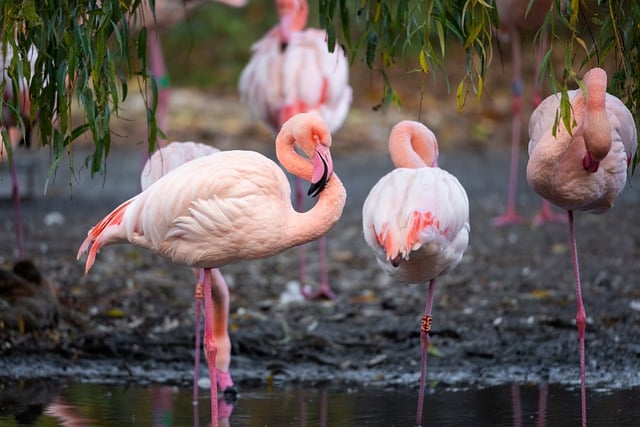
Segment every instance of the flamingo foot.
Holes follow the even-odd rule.
[[[324,283],[320,285],[320,286],[317,292],[313,293],[309,292],[307,287],[300,287],[301,293],[306,300],[321,300],[330,301],[336,298],[335,294],[328,283]]]
[[[230,372],[226,372],[216,368],[217,372],[217,384],[218,390],[224,393],[225,396],[229,395],[235,397],[236,393],[237,394]]]
[[[534,226],[539,226],[544,224],[553,222],[563,224],[567,224],[568,222],[567,215],[563,213],[557,213],[552,210],[549,202],[543,201],[541,208],[538,214],[533,217],[532,222]]]
[[[501,216],[496,217],[491,220],[491,224],[494,226],[502,226],[515,224],[519,224],[527,222],[526,218],[518,214],[515,209],[507,209]]]

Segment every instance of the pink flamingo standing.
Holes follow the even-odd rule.
[[[205,144],[194,142],[172,142],[153,153],[145,165],[141,174],[141,187],[143,191],[163,176],[189,161],[219,152],[217,148]],[[233,389],[233,382],[229,371],[231,346],[228,333],[227,320],[229,308],[229,298],[228,287],[222,275],[217,268],[211,271],[212,285],[220,303],[216,309],[224,312],[225,316],[215,323],[213,332],[218,348],[216,363],[217,369],[217,385],[223,393]],[[202,307],[202,302],[204,298],[203,280],[206,273],[205,269],[199,269],[199,278],[195,287],[195,336],[193,402],[197,406],[198,398],[198,386],[200,359],[200,323]]]
[[[144,191],[123,203],[90,230],[78,253],[78,259],[87,251],[86,272],[91,268],[100,247],[119,242],[127,242],[148,249],[176,263],[210,271],[230,263],[266,258],[290,248],[318,238],[332,228],[341,216],[346,199],[346,192],[338,177],[333,172],[333,165],[330,153],[331,135],[325,122],[316,113],[298,114],[284,124],[276,139],[276,155],[287,171],[312,183],[308,194],[319,197],[314,207],[302,214],[292,208],[290,185],[281,168],[268,158],[256,152],[237,150],[225,151],[190,161],[161,178]],[[211,274],[204,274],[205,325],[204,346],[210,374],[212,423],[216,427],[218,418],[216,365],[217,347],[214,335],[214,322],[225,322],[226,312],[219,309],[222,304],[220,294],[212,293]],[[306,158],[294,151],[296,144],[305,153]]]
[[[606,72],[598,67],[587,72],[583,77],[584,90],[573,90],[568,93],[571,104],[571,128],[567,129],[561,120],[555,128],[560,101],[559,94],[549,96],[533,111],[529,126],[529,160],[527,166],[527,179],[530,186],[540,195],[554,204],[568,211],[568,217],[575,282],[577,310],[576,321],[579,334],[582,417],[582,425],[586,426],[585,350],[584,350],[586,315],[583,303],[574,226],[573,211],[578,210],[599,214],[607,211],[624,188],[627,177],[627,170],[637,147],[637,133],[634,120],[630,112],[618,98],[606,93],[607,81]]]
[[[525,218],[519,215],[516,208],[516,199],[518,175],[522,120],[522,97],[523,93],[521,32],[539,29],[552,6],[553,0],[496,0],[500,26],[500,30],[506,32],[511,40],[513,75],[512,88],[513,94],[512,117],[511,154],[507,203],[506,212],[492,220],[492,224],[499,226],[517,223],[525,222]],[[548,46],[548,33],[540,34],[540,38],[535,54],[535,76],[533,97],[533,108],[537,107],[541,100],[540,89],[538,78],[542,58]],[[566,216],[552,212],[549,202],[543,199],[540,212],[534,217],[533,222],[537,224],[554,221],[566,223]]]
[[[262,119],[274,134],[278,132],[283,123],[296,114],[309,111],[317,111],[327,123],[332,134],[342,125],[348,113],[352,99],[352,90],[348,82],[348,64],[344,53],[339,46],[331,54],[328,50],[325,31],[306,27],[308,15],[308,5],[306,0],[275,0],[281,22],[251,47],[253,53],[239,80],[239,91],[243,102],[248,105],[252,113]],[[319,241],[320,263],[320,283],[318,292],[312,296],[332,299],[334,295],[329,284],[326,249],[326,239],[323,235]],[[306,260],[305,249],[302,245],[299,250],[300,285],[302,294],[307,298],[312,297],[306,290]],[[296,179],[296,208],[303,209],[303,195],[300,181]]]
[[[0,142],[0,163],[4,162],[7,157],[9,159],[12,181],[12,197],[14,205],[14,226],[18,251],[18,257],[21,261],[24,257],[24,245],[23,232],[20,209],[20,190],[15,161],[15,150],[23,140],[26,146],[30,146],[31,117],[30,112],[31,107],[28,83],[24,78],[18,84],[19,91],[17,95],[18,111],[12,111],[7,104],[3,104]],[[0,57],[0,66],[2,70],[0,77],[0,82],[5,84],[3,96],[5,103],[14,98],[14,90],[12,80],[8,74],[8,66],[13,56],[13,50],[11,46],[0,46],[5,53]],[[33,46],[26,55],[32,72],[34,71],[37,51]],[[19,115],[24,125],[24,130],[15,114]],[[8,148],[12,149],[9,157]]]
[[[459,263],[468,244],[469,234],[469,203],[465,190],[455,177],[437,166],[438,147],[435,135],[422,123],[411,121],[401,121],[392,130],[389,139],[389,150],[395,169],[380,179],[371,190],[363,205],[363,229],[366,242],[374,250],[378,263],[393,278],[405,283],[429,283],[428,294],[421,326],[421,373],[416,426],[421,425],[425,384],[427,357],[432,319],[431,314],[436,278],[450,271]]]
[[[246,0],[155,0],[155,19],[148,2],[144,2],[136,12],[136,18],[131,21],[134,27],[138,29],[145,24],[147,28],[147,54],[150,64],[150,71],[157,84],[157,93],[156,124],[161,131],[166,132],[168,123],[170,92],[170,82],[160,41],[159,31],[170,27],[185,19],[194,10],[203,5],[214,1],[235,7],[241,7],[246,4]],[[162,147],[167,142],[162,138],[158,138],[158,144]]]

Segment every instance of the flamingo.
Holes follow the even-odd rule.
[[[334,171],[330,152],[331,135],[325,121],[316,113],[307,113],[294,116],[284,124],[276,139],[276,156],[285,169],[296,176],[311,182],[310,195],[319,197],[314,207],[303,213],[294,210],[291,203],[291,190],[285,174],[275,162],[256,152],[239,150],[226,151],[192,160],[165,175],[142,192],[123,203],[91,229],[78,251],[78,259],[88,251],[85,272],[89,271],[101,246],[121,242],[127,242],[148,249],[177,263],[201,269],[208,273],[229,263],[266,258],[300,244],[317,239],[331,229],[341,216],[346,199],[346,191]],[[204,346],[212,386],[211,399],[212,422],[216,427],[218,418],[216,376],[216,361],[217,345],[213,335],[214,319],[219,320],[225,313],[215,313],[212,298],[216,299],[215,305],[220,306],[221,295],[212,294],[211,275],[204,274],[205,323]],[[294,151],[295,144],[300,147],[306,158]]]
[[[522,120],[521,116],[523,87],[522,74],[522,59],[521,32],[539,29],[552,6],[553,0],[496,0],[501,30],[505,32],[511,40],[512,52],[513,74],[512,89],[513,93],[512,118],[511,153],[507,206],[505,212],[492,220],[492,224],[498,226],[524,222],[525,218],[518,214],[516,207],[516,200]],[[538,77],[542,58],[548,46],[548,33],[542,34],[535,53],[535,72],[534,89],[532,98],[534,109],[540,103],[541,99]],[[534,224],[542,224],[546,222],[566,222],[566,216],[553,212],[549,202],[543,199],[540,212],[533,219]]]
[[[393,127],[389,139],[389,149],[392,160],[396,168],[379,180],[371,190],[363,205],[363,229],[365,240],[375,253],[378,263],[392,278],[405,283],[428,283],[428,293],[421,325],[421,373],[416,425],[421,426],[428,348],[430,343],[431,315],[436,278],[447,273],[459,263],[468,244],[470,228],[469,223],[469,202],[464,188],[454,176],[438,167],[438,144],[435,136],[424,124],[413,121],[402,121]]]
[[[529,160],[527,166],[527,182],[537,193],[557,206],[567,210],[574,273],[577,309],[576,322],[579,335],[579,348],[581,387],[582,425],[586,426],[585,340],[586,315],[582,297],[573,212],[577,210],[600,214],[611,208],[624,187],[627,179],[627,170],[637,147],[637,132],[633,116],[619,99],[607,93],[607,74],[603,69],[593,68],[583,75],[583,89],[568,91],[571,108],[571,128],[567,129],[562,119],[556,124],[556,118],[559,112],[560,94],[550,95],[533,111],[529,126]]]
[[[234,7],[243,7],[247,0],[156,0],[153,12],[148,2],[144,2],[136,11],[135,18],[129,22],[138,31],[144,24],[147,28],[147,53],[150,64],[150,71],[157,84],[157,95],[156,122],[157,126],[162,132],[166,132],[167,128],[169,113],[170,82],[159,37],[159,31],[169,28],[183,20],[198,7],[210,2],[218,2]],[[158,138],[158,144],[162,147],[167,143],[163,138]]]
[[[275,135],[283,123],[296,114],[309,111],[316,111],[323,117],[332,133],[338,130],[347,116],[352,100],[352,89],[348,83],[349,73],[348,64],[343,50],[338,45],[333,53],[328,52],[326,31],[310,28],[305,29],[308,16],[308,5],[306,0],[275,0],[280,20],[278,25],[273,28],[261,39],[252,46],[253,55],[239,78],[239,90],[242,102],[248,106],[252,114],[260,118]],[[317,293],[313,296],[306,291],[306,258],[304,245],[299,248],[300,287],[304,298],[334,298],[334,293],[329,284],[326,254],[326,239],[323,235],[319,241],[320,263],[320,285]],[[303,197],[301,183],[296,178],[296,208],[303,210]]]
[[[146,163],[141,174],[141,187],[143,191],[160,178],[185,163],[194,159],[219,152],[218,149],[209,145],[195,142],[172,142],[153,153]],[[229,294],[227,285],[222,274],[216,269],[212,269],[212,283],[216,293],[221,297],[214,302],[220,302],[220,306],[214,306],[214,312],[226,314],[214,322],[214,335],[219,350],[217,355],[216,366],[228,367],[230,363],[230,340],[227,327],[228,307]],[[206,272],[200,268],[199,277],[195,287],[195,337],[193,398],[194,406],[198,401],[198,386],[200,358],[200,323],[203,297],[204,299],[203,279]],[[217,375],[217,385],[224,393],[233,391],[233,382],[228,369],[224,370],[218,368]]]
[[[30,133],[32,123],[30,113],[31,106],[28,83],[24,77],[18,84],[19,93],[15,95],[17,102],[17,111],[12,110],[6,102],[14,98],[14,90],[12,79],[8,74],[8,65],[11,61],[13,56],[13,49],[11,45],[5,46],[0,45],[0,49],[5,53],[0,58],[0,67],[2,71],[0,78],[0,84],[4,84],[2,112],[2,123],[0,127],[1,134],[0,139],[0,163],[4,162],[7,157],[9,159],[12,181],[12,197],[14,205],[14,226],[18,251],[18,256],[20,260],[24,259],[24,245],[23,232],[20,209],[20,191],[14,155],[16,147],[23,141],[26,146],[30,146]],[[32,73],[35,68],[35,63],[37,56],[37,50],[32,46],[27,53],[27,59]],[[24,123],[24,129],[20,123]],[[20,117],[19,121],[16,112]]]

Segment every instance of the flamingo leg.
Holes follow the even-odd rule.
[[[200,326],[202,310],[202,302],[204,298],[204,277],[205,273],[204,269],[200,269],[199,274],[199,279],[195,286],[194,300],[195,316],[194,322],[195,324],[195,337],[194,360],[193,392],[193,406],[198,406],[198,386],[201,344],[200,335]],[[197,410],[195,410],[193,414],[197,414]]]
[[[421,327],[421,367],[418,404],[416,422],[416,427],[421,427],[426,379],[427,363],[428,351],[430,343],[430,334],[432,319],[432,315],[431,317],[435,285],[435,279],[432,279],[429,283],[428,295],[427,297],[424,314],[422,318]]]
[[[330,287],[328,276],[328,270],[327,251],[326,236],[322,236],[318,241],[319,246],[320,268],[320,283],[318,291],[312,295],[306,288],[306,245],[300,245],[298,248],[300,280],[300,287],[301,293],[305,299],[324,299],[331,300],[335,298],[335,294]],[[297,210],[302,212],[304,204],[304,194],[301,181],[297,176],[295,179],[295,201]]]
[[[586,427],[587,423],[586,410],[586,390],[585,367],[585,338],[586,318],[581,289],[578,259],[574,225],[573,211],[568,210],[568,218],[570,233],[571,246],[574,271],[577,311],[576,318],[576,323],[579,334],[580,360],[581,394],[582,418],[582,426]]]
[[[500,226],[525,222],[525,219],[517,213],[516,204],[516,199],[518,175],[519,164],[520,142],[522,120],[521,117],[523,86],[521,66],[521,47],[520,36],[517,30],[511,31],[512,43],[513,79],[512,88],[513,95],[512,116],[511,153],[507,206],[505,212],[501,215],[492,219],[491,223],[495,226]]]
[[[14,204],[14,226],[16,234],[16,238],[18,249],[19,258],[21,261],[24,257],[23,228],[22,230],[20,203],[20,195],[19,182],[15,162],[14,153],[11,157],[10,161],[10,165],[12,180],[12,196]]]
[[[209,372],[211,388],[211,422],[213,427],[218,427],[217,379],[216,364],[217,348],[214,336],[214,308],[212,299],[211,272],[208,268],[204,270],[204,294],[205,316],[204,349],[209,368]]]
[[[157,94],[156,123],[159,130],[166,133],[169,113],[170,83],[162,49],[160,42],[160,36],[154,24],[147,29],[148,33],[147,37],[148,43],[148,52],[152,76],[155,80],[157,85]],[[162,147],[166,145],[166,140],[163,138],[157,138],[158,147]]]
[[[213,331],[217,348],[216,366],[217,372],[217,386],[219,390],[226,394],[235,394],[234,384],[229,370],[231,354],[231,344],[228,332],[229,296],[228,287],[219,269],[213,269],[211,273],[213,281],[212,284],[212,295],[214,307],[214,327]]]

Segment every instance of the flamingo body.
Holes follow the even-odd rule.
[[[527,168],[527,179],[532,188],[543,197],[558,206],[567,210],[589,211],[593,213],[603,213],[613,206],[614,202],[625,186],[627,179],[627,170],[637,146],[637,132],[632,114],[618,98],[610,94],[605,94],[606,117],[610,130],[611,148],[600,162],[598,170],[593,174],[582,167],[582,160],[587,152],[583,131],[579,125],[585,119],[586,99],[581,89],[569,91],[568,95],[574,111],[572,118],[578,125],[572,129],[573,139],[561,123],[555,138],[552,130],[560,104],[560,97],[556,94],[547,97],[532,114],[529,127],[530,139],[528,151],[530,157]]]
[[[141,174],[141,188],[144,190],[167,173],[189,161],[212,154],[219,152],[220,150],[209,145],[195,142],[172,142],[153,153],[153,154],[146,163]]]
[[[127,241],[166,257],[176,263],[198,268],[216,268],[234,262],[264,258],[304,242],[313,236],[313,229],[298,235],[289,233],[289,225],[300,222],[299,215],[291,206],[288,180],[280,168],[271,160],[256,152],[237,150],[222,152],[193,160],[162,177],[143,192],[124,203],[93,230],[81,250],[86,248],[93,236],[98,232],[86,266],[90,268],[93,261],[91,255],[100,246]],[[333,225],[340,216],[341,208],[331,219]]]
[[[344,122],[352,101],[352,89],[348,82],[349,74],[347,61],[343,50],[338,45],[333,52],[329,52],[326,40],[326,32],[318,29],[304,29],[298,26],[284,40],[280,28],[274,28],[252,46],[252,57],[242,73],[239,82],[239,88],[241,99],[250,109],[253,114],[263,120],[273,133],[277,133],[282,123],[297,112],[317,111],[327,123],[331,132],[335,132]]]
[[[373,248],[379,263],[383,269],[393,277],[406,283],[423,283],[446,273],[458,264],[467,245],[469,236],[468,199],[462,186],[454,176],[440,168],[425,167],[417,169],[405,168],[395,169],[380,179],[370,192],[363,207],[363,227],[366,242]]]

